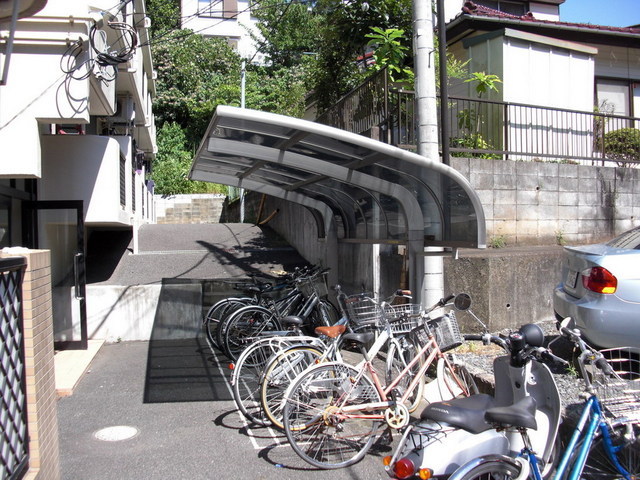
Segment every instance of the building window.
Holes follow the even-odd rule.
[[[198,0],[198,15],[202,17],[217,18],[234,18],[238,15],[237,8],[237,0]]]
[[[596,85],[597,105],[599,110],[603,113],[624,116],[632,116],[631,108],[630,95],[631,91],[629,82],[624,80],[600,79],[596,79]]]
[[[522,2],[506,0],[476,0],[475,3],[496,10],[509,14],[517,16],[521,16],[527,14],[528,2]]]

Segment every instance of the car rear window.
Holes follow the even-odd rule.
[[[640,249],[640,228],[636,228],[622,234],[608,242],[607,245],[611,247],[617,248],[628,249]]]

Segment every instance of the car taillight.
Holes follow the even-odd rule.
[[[416,469],[414,464],[409,458],[403,458],[398,460],[393,467],[393,471],[397,479],[402,480],[410,478],[416,473]]]
[[[603,267],[593,267],[582,272],[582,283],[585,288],[596,293],[609,294],[615,293],[617,286],[617,279],[613,274]]]

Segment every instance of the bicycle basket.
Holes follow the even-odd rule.
[[[422,323],[422,316],[420,315],[422,308],[420,304],[402,304],[400,305],[395,305],[387,306],[385,310],[385,314],[389,320],[391,329],[394,334],[404,334],[410,332]]]
[[[626,347],[601,350],[616,375],[607,375],[600,370],[595,370],[592,381],[601,404],[613,417],[624,417],[635,420],[640,420],[640,356],[638,352]]]
[[[424,345],[429,341],[428,337],[429,333],[433,334],[440,350],[445,352],[461,345],[463,341],[454,312],[452,311],[445,315],[429,321],[425,324],[415,329],[411,332],[414,337],[420,345]]]
[[[384,315],[384,313],[380,305],[372,299],[363,295],[349,296],[344,301],[344,306],[350,321],[354,323],[356,327],[369,326],[375,326],[380,323]]]

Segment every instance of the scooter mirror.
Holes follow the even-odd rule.
[[[467,310],[470,308],[471,304],[471,296],[465,293],[461,293],[456,295],[454,299],[454,307],[458,310],[462,311]]]

